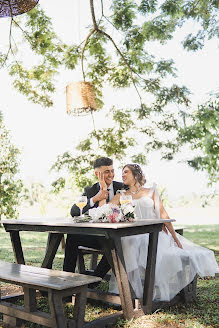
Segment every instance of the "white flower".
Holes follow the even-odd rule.
[[[117,205],[111,204],[104,204],[103,206],[96,208],[90,209],[89,212],[89,216],[91,216],[92,220],[92,222],[112,222],[110,223],[124,222],[128,221],[129,222],[133,222],[135,219],[134,209],[132,205],[130,204],[123,204],[121,207]]]
[[[134,211],[134,207],[129,203],[127,204],[122,204],[121,207],[123,214],[126,215],[129,213],[133,213]]]
[[[103,214],[105,214],[107,216],[113,213],[113,210],[111,204],[106,204],[102,206],[103,210]]]
[[[93,220],[97,220],[106,216],[110,215],[112,213],[112,209],[110,205],[108,204],[104,204],[103,206],[95,208],[89,209],[89,215]]]

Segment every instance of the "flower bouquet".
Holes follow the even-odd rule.
[[[106,204],[100,207],[91,209],[89,211],[89,215],[92,219],[91,222],[108,222],[112,223],[127,222],[131,222],[135,221],[136,217],[134,211],[134,207],[129,203],[125,203],[120,206],[113,204]]]

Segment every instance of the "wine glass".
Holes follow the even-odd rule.
[[[128,195],[122,194],[120,196],[120,203],[121,205],[127,203],[132,203],[132,195]]]
[[[80,211],[80,217],[83,217],[82,213],[82,209],[86,206],[87,202],[87,196],[78,196],[76,200],[76,205],[79,207]]]

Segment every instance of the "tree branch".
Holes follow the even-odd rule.
[[[102,16],[104,16],[103,2],[103,0],[101,0],[101,6]]]
[[[121,57],[125,64],[128,68],[130,72],[130,76],[133,84],[136,90],[140,100],[142,106],[142,99],[140,94],[135,83],[133,76],[133,71],[122,53],[110,35],[105,32],[99,28],[96,21],[94,7],[93,0],[90,0],[90,5],[91,13],[93,24],[93,28],[92,30],[87,37],[85,41],[84,48],[83,46],[81,59],[82,61],[82,71],[84,79],[85,81],[85,75],[83,65],[84,51],[89,38],[95,31],[106,36],[113,44],[117,51]],[[105,17],[103,13],[103,4],[102,0],[101,0],[102,16],[104,16]]]
[[[90,0],[90,6],[92,19],[94,28],[96,31],[98,29],[97,22],[96,21],[94,9],[93,0]]]
[[[97,29],[97,33],[98,32],[106,36],[113,44],[117,51],[121,57],[125,64],[128,68],[130,72],[130,76],[133,84],[136,90],[142,105],[142,99],[140,94],[138,90],[135,82],[133,77],[133,73],[135,73],[130,66],[124,56],[120,50],[117,46],[113,39],[112,39],[110,35],[103,31],[99,29]]]
[[[84,58],[84,54],[85,48],[91,35],[97,30],[93,28],[88,35],[85,41],[84,45],[82,49],[81,56],[81,63],[83,78],[85,82],[85,75],[83,63]]]
[[[187,12],[187,15],[191,15],[192,11],[199,5],[200,1],[201,0],[197,0],[197,1],[193,3],[192,8],[191,6],[190,11]]]

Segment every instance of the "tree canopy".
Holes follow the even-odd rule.
[[[183,128],[179,129],[179,143],[184,144],[189,143],[194,153],[194,157],[188,160],[188,164],[195,169],[198,170],[206,171],[208,175],[210,184],[216,183],[219,179],[219,133],[218,135],[219,127],[219,103],[218,98],[213,97],[204,104],[198,106],[197,110],[192,113],[189,118],[193,121],[188,125]]]
[[[138,90],[147,93],[151,93],[155,96],[154,110],[159,110],[162,105],[170,99],[184,103],[188,102],[186,89],[176,86],[164,87],[163,78],[176,74],[173,61],[171,60],[158,59],[151,55],[150,50],[151,42],[157,41],[163,44],[172,38],[177,27],[181,27],[186,22],[191,19],[199,23],[199,30],[194,34],[190,33],[182,42],[185,48],[189,50],[197,50],[203,47],[205,39],[209,39],[218,36],[217,15],[218,1],[208,0],[168,0],[164,1],[150,0],[135,1],[131,0],[111,0],[110,2],[102,0],[94,2],[90,0],[91,23],[87,28],[87,38],[80,44],[65,44],[58,37],[53,28],[51,20],[40,7],[39,5],[18,19],[12,17],[11,26],[11,34],[9,48],[7,53],[1,53],[1,62],[8,65],[9,71],[14,79],[14,86],[31,100],[44,106],[48,107],[53,105],[52,94],[55,90],[54,78],[63,66],[67,69],[75,70],[77,66],[82,66],[84,77],[94,84],[99,105],[100,107],[102,103],[102,87],[107,83],[114,87],[126,87],[133,83]],[[19,50],[25,46],[25,42],[38,57],[39,64],[28,67],[19,55]],[[15,43],[12,37],[15,29],[22,31],[23,38],[22,46]],[[110,35],[115,35],[115,41]]]
[[[19,162],[18,157],[20,152],[11,142],[11,138],[9,132],[6,128],[3,122],[3,117],[0,111],[0,218],[8,218],[12,219],[17,217],[18,214],[17,209],[19,204],[20,204],[23,187],[22,180],[18,179],[17,174],[19,171]]]
[[[194,33],[189,33],[182,42],[183,47],[189,51],[197,51],[202,49],[207,39],[218,37],[217,12],[219,5],[218,1],[208,0],[168,0],[164,1],[152,0],[125,0],[97,1],[89,0],[91,17],[86,37],[81,44],[66,44],[57,36],[53,28],[51,20],[39,5],[19,19],[12,18],[11,25],[9,50],[5,53],[1,53],[0,58],[2,65],[8,65],[9,72],[13,78],[14,87],[34,102],[46,107],[53,106],[53,94],[55,90],[55,78],[63,68],[74,71],[81,67],[84,79],[93,83],[99,109],[103,106],[102,90],[106,84],[116,88],[123,88],[133,86],[139,98],[139,106],[129,109],[119,108],[110,110],[113,122],[113,127],[94,131],[83,141],[78,146],[79,155],[73,158],[70,153],[66,153],[59,157],[53,167],[59,170],[63,167],[75,172],[76,183],[81,187],[89,181],[81,176],[87,171],[98,152],[118,159],[122,155],[127,154],[129,147],[136,146],[136,142],[128,133],[132,128],[139,132],[144,143],[140,143],[142,147],[132,159],[145,164],[145,154],[154,150],[162,150],[164,159],[172,159],[175,154],[185,142],[191,143],[193,147],[200,148],[203,155],[202,159],[196,157],[188,161],[188,164],[197,169],[206,169],[212,182],[216,181],[214,169],[210,171],[211,162],[207,160],[209,152],[216,157],[214,143],[205,147],[208,138],[205,136],[199,141],[199,132],[193,134],[194,129],[199,130],[207,124],[207,119],[193,113],[194,109],[189,109],[190,101],[190,92],[186,86],[178,85],[174,80],[177,74],[177,70],[172,59],[165,59],[158,55],[154,56],[150,50],[152,44],[157,42],[164,44],[173,38],[175,31],[191,20],[197,23],[198,27]],[[13,30],[21,31],[24,40],[23,45],[37,57],[37,65],[27,65],[19,54],[19,46],[12,41]],[[214,106],[212,116],[218,117],[218,112]],[[207,111],[208,106],[204,105],[197,109],[199,113],[201,107]],[[207,169],[206,160],[209,165]]]

